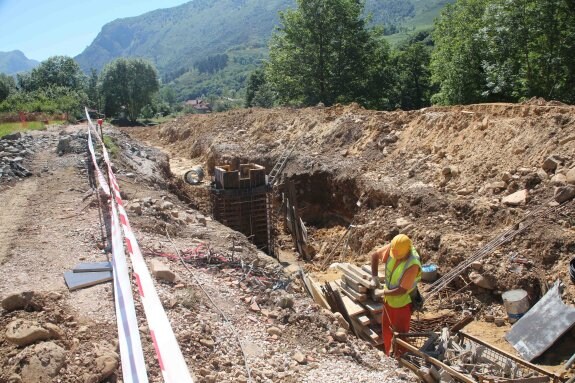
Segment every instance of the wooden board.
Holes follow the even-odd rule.
[[[353,317],[357,315],[361,314],[365,312],[365,309],[361,306],[352,301],[348,296],[344,295],[342,295],[342,300],[350,317]]]
[[[383,339],[375,332],[370,328],[369,327],[365,327],[364,330],[364,334],[366,334],[371,340],[374,344],[379,345],[383,343]]]
[[[311,294],[315,302],[321,306],[327,309],[331,310],[331,308],[327,302],[321,290],[319,283],[315,281],[305,273],[302,273],[302,278],[307,288]]]
[[[367,299],[367,295],[358,293],[350,287],[340,281],[336,281],[336,284],[339,289],[345,294],[354,300],[360,302],[366,301]]]
[[[370,314],[375,313],[381,313],[383,310],[383,303],[381,302],[375,302],[371,300],[369,300],[362,303],[367,308],[370,313]]]
[[[355,265],[351,264],[348,264],[348,269],[352,271],[357,275],[363,279],[368,280],[366,281],[371,281],[372,277],[371,274],[366,272],[359,267]]]
[[[340,269],[344,274],[345,275],[359,284],[360,284],[368,289],[373,286],[372,285],[371,281],[366,280],[362,278],[362,277],[352,270],[348,268],[349,264],[338,264],[338,269]]]
[[[352,318],[357,321],[360,325],[364,326],[368,326],[371,322],[371,321],[367,316],[363,315],[360,316]]]
[[[344,274],[343,276],[342,274],[341,280],[349,286],[359,293],[365,293],[367,290],[367,288],[353,279],[349,277]]]

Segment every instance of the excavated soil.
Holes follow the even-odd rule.
[[[188,166],[201,165],[211,175],[215,165],[253,162],[263,165],[269,171],[282,154],[293,147],[289,161],[274,189],[278,204],[286,177],[295,182],[300,213],[309,230],[310,240],[317,253],[314,260],[303,267],[321,274],[330,263],[346,261],[365,264],[371,251],[401,232],[411,236],[424,261],[437,263],[441,275],[446,273],[494,238],[541,209],[553,206],[555,189],[565,186],[575,167],[575,107],[537,99],[520,104],[485,104],[449,107],[433,107],[415,111],[378,112],[365,110],[356,105],[294,109],[248,109],[216,114],[180,117],[159,127],[125,129],[130,136],[168,153],[175,178],[173,182],[185,199],[205,213],[209,213],[209,180],[198,186],[185,185],[180,178]],[[471,310],[479,321],[488,314],[502,315],[501,292],[520,287],[528,291],[532,305],[556,279],[565,283],[564,302],[575,305],[575,285],[569,280],[568,263],[575,255],[575,204],[571,199],[553,213],[540,215],[528,229],[509,242],[488,253],[473,269],[493,284],[487,290],[472,283],[466,290],[471,303],[461,304],[459,309]],[[528,197],[516,205],[504,204],[504,197],[525,189]],[[287,236],[280,232],[280,258],[294,249]],[[547,364],[558,366],[572,355],[573,350],[563,353]],[[469,281],[468,270],[451,287],[458,290]],[[338,243],[348,227],[352,229],[346,242]],[[434,310],[439,306],[430,301],[426,310]]]

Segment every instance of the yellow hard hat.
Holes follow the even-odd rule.
[[[391,242],[391,248],[390,253],[393,258],[398,259],[402,259],[406,257],[410,253],[412,245],[412,242],[408,236],[404,234],[399,234],[394,237]]]

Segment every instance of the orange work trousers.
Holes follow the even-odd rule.
[[[385,303],[384,306],[382,321],[382,333],[386,356],[387,354],[389,357],[392,347],[393,332],[395,331],[399,333],[408,333],[410,329],[411,309],[411,304],[398,308],[394,308]],[[394,355],[398,358],[400,354],[400,350],[396,350]]]

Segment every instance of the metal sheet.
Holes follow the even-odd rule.
[[[112,272],[108,271],[102,272],[84,272],[76,273],[69,271],[64,273],[65,281],[70,291],[92,286],[102,283],[110,281],[113,279]]]
[[[91,272],[108,271],[112,271],[112,266],[111,262],[106,261],[104,262],[86,263],[82,263],[75,266],[72,271],[75,273],[84,272]]]
[[[526,360],[531,361],[542,354],[560,338],[572,327],[575,325],[575,308],[564,304],[559,291],[559,282],[556,283],[539,302],[534,306],[520,319],[515,323],[505,338],[522,356]]]

